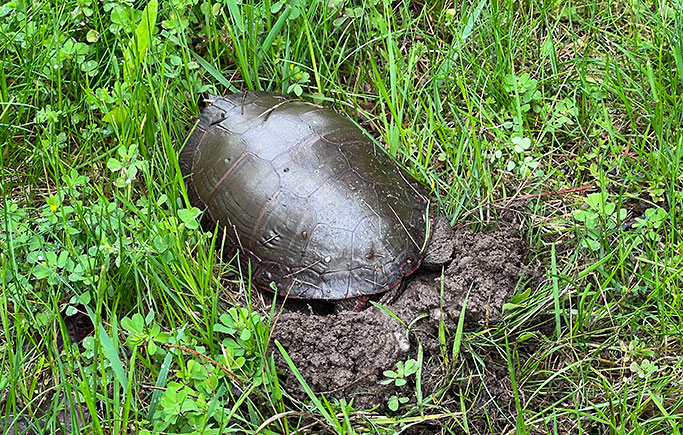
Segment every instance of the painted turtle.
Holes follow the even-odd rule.
[[[429,200],[421,186],[409,175],[401,169],[353,122],[330,109],[271,93],[250,91],[223,96],[209,96],[196,126],[179,157],[180,168],[187,181],[187,190],[192,204],[205,209],[210,223],[218,222],[235,248],[239,248],[252,261],[252,282],[268,290],[272,281],[281,294],[296,298],[331,300],[354,300],[357,309],[372,295],[399,288],[402,280],[419,266],[428,240]]]

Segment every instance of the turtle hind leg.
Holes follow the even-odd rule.
[[[370,300],[369,296],[361,296],[359,297],[339,300],[335,302],[334,311],[335,315],[345,311],[361,311],[371,305],[367,302]]]
[[[401,294],[404,288],[403,282],[400,283],[395,285],[382,294],[369,296],[362,296],[354,298],[345,299],[336,301],[335,304],[334,313],[337,314],[344,311],[361,311],[371,306],[370,301],[374,300],[383,305],[388,305],[394,302]]]
[[[378,302],[383,305],[387,305],[391,304],[396,301],[403,291],[405,287],[405,281],[403,281],[389,289],[384,293],[380,295]]]

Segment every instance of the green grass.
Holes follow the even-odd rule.
[[[187,206],[176,157],[196,116],[201,93],[251,88],[296,94],[343,110],[386,143],[388,150],[431,190],[442,211],[455,222],[486,229],[507,208],[519,214],[533,260],[545,266],[542,286],[514,296],[501,322],[483,331],[458,332],[459,359],[498,354],[515,390],[515,404],[497,404],[517,414],[473,426],[473,392],[462,388],[445,401],[438,391],[424,419],[441,422],[445,432],[671,434],[683,427],[683,313],[681,224],[683,205],[683,3],[630,1],[468,2],[464,3],[294,0],[281,2],[175,0],[159,4],[124,0],[44,2],[18,1],[0,5],[0,323],[0,423],[24,416],[37,431],[53,432],[60,424],[59,413],[71,400],[95,417],[76,432],[103,433],[205,430],[197,433],[393,432],[422,418],[418,397],[390,416],[362,413],[347,402],[317,397],[310,403],[295,402],[282,389],[269,351],[269,318],[252,314],[248,271],[214,253],[220,241],[198,230],[196,212]],[[73,317],[78,310],[93,321],[95,333],[79,346],[57,347],[67,333],[59,312]],[[487,376],[486,368],[475,364],[473,371],[452,374],[461,378]],[[238,286],[225,280],[243,276]]]

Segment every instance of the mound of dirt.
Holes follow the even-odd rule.
[[[342,312],[335,315],[316,315],[303,310],[282,313],[273,329],[273,339],[281,343],[312,390],[330,397],[353,397],[356,407],[383,407],[392,395],[401,396],[406,387],[399,388],[394,384],[382,385],[383,371],[396,369],[397,362],[416,357],[419,342],[424,350],[423,382],[425,391],[443,381],[443,369],[438,364],[440,348],[438,336],[440,322],[448,331],[455,332],[462,309],[465,304],[465,326],[470,330],[499,320],[504,303],[510,298],[525,270],[524,264],[526,248],[520,237],[512,229],[502,229],[487,233],[477,233],[465,228],[452,229],[446,225],[436,225],[424,266],[410,277],[401,296],[387,307],[400,321],[380,308],[374,307],[361,312]],[[299,397],[305,397],[304,390],[294,376],[287,376],[285,380],[289,392]],[[289,374],[286,362],[275,349],[275,357],[279,367]],[[442,264],[440,270],[432,270],[437,264]]]

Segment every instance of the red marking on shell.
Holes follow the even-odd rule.
[[[235,162],[233,164],[230,168],[221,178],[214,186],[213,188],[209,193],[206,199],[206,203],[209,204],[212,197],[216,190],[229,176],[232,172],[246,156],[247,155],[243,155]]]

